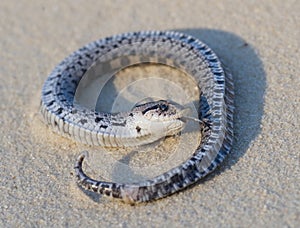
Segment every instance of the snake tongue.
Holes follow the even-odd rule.
[[[179,118],[176,118],[184,122],[188,121],[187,120],[186,116],[188,116],[190,114],[191,110],[191,108],[187,107],[183,108],[182,109],[179,113]]]

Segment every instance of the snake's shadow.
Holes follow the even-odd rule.
[[[220,30],[206,29],[177,29],[176,31],[191,35],[206,43],[217,55],[230,70],[234,79],[235,93],[234,134],[234,144],[231,152],[222,164],[212,174],[195,184],[198,184],[211,179],[216,175],[218,175],[231,167],[238,162],[241,157],[245,154],[251,142],[258,136],[261,131],[260,125],[263,113],[264,97],[266,86],[266,78],[263,65],[257,53],[257,50],[250,44],[242,38],[232,33]],[[118,161],[124,164],[128,164],[130,160],[135,154],[134,151]],[[103,92],[109,94],[118,92],[114,86],[109,86],[111,87],[104,88]],[[109,105],[113,103],[113,96],[105,95],[105,103]],[[116,166],[112,174],[112,179],[118,179],[118,167]],[[132,173],[133,177],[137,175],[136,173]],[[98,201],[98,196],[93,200]],[[191,155],[195,152],[191,151]]]
[[[266,77],[263,64],[258,55],[258,50],[242,38],[232,33],[220,30],[206,29],[178,29],[177,31],[191,35],[199,39],[208,45],[226,65],[230,70],[233,76],[235,96],[234,101],[235,108],[234,119],[234,143],[231,153],[219,167],[216,171],[202,180],[204,181],[212,178],[216,175],[218,175],[238,162],[241,157],[245,154],[251,142],[260,134],[261,130],[260,126],[263,114],[264,102],[264,96],[266,88]]]

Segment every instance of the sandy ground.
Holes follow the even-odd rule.
[[[56,226],[61,227],[92,226],[134,227],[142,225],[149,227],[191,226],[206,227],[297,227],[300,223],[300,168],[299,164],[300,100],[300,41],[300,5],[299,1],[201,1],[37,1],[10,1],[3,0],[0,4],[0,108],[1,112],[0,127],[1,176],[0,189],[0,227],[35,227]],[[233,73],[236,93],[235,140],[232,152],[221,166],[210,176],[198,184],[180,193],[152,203],[130,206],[117,201],[98,197],[80,190],[75,183],[73,172],[73,163],[82,146],[51,132],[40,120],[38,113],[39,96],[43,82],[54,66],[70,53],[88,42],[114,34],[123,32],[148,29],[175,30],[193,35],[207,43],[223,59]]]

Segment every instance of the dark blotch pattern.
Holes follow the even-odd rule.
[[[137,133],[140,133],[141,132],[141,128],[138,126],[136,126]]]
[[[104,119],[100,117],[96,117],[95,120],[96,123],[98,123]]]

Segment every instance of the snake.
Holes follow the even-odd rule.
[[[102,66],[99,75],[105,71],[116,72],[126,66],[142,63],[155,63],[164,64],[182,70],[192,76],[200,91],[198,115],[201,134],[201,140],[196,150],[191,152],[190,157],[179,165],[160,175],[139,182],[127,183],[117,183],[93,179],[84,172],[82,167],[86,154],[82,152],[75,161],[75,171],[78,185],[84,189],[106,196],[119,199],[126,203],[132,204],[151,201],[166,197],[187,188],[214,171],[230,152],[233,144],[234,92],[233,76],[227,68],[210,47],[195,37],[182,33],[173,31],[140,31],[120,34],[97,40],[86,45],[71,54],[55,67],[48,77],[43,85],[40,105],[40,110],[44,120],[55,132],[85,144],[107,147],[127,147],[148,144],[166,136],[176,134],[183,129],[187,120],[184,106],[168,100],[152,101],[137,105],[132,110],[116,113],[110,113],[87,109],[76,104],[76,90],[84,76],[96,65]]]

